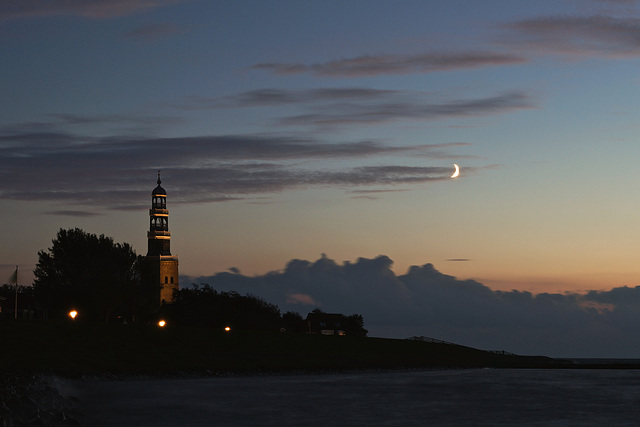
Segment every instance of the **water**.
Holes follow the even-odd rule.
[[[393,426],[442,426],[559,425],[586,426],[637,425],[640,421],[640,370],[534,370],[474,369],[341,374],[238,377],[222,377],[199,379],[147,379],[120,381],[91,380],[64,382],[61,390],[80,399],[79,408],[84,414],[79,419],[83,425],[102,426],[163,426],[186,425],[243,426],[355,426],[362,425]]]

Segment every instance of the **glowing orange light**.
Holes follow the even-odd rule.
[[[158,323],[158,326],[163,327],[167,324],[166,323],[164,320],[160,320]]]
[[[78,313],[76,310],[72,310],[67,314],[73,319],[75,319]]]
[[[231,328],[228,326],[223,329],[227,332],[230,332]]]

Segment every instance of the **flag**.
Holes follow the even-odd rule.
[[[11,276],[9,280],[9,284],[16,284],[17,286],[18,280],[18,268],[16,265],[16,269],[15,271]]]

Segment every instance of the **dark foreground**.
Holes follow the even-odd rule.
[[[111,325],[64,322],[17,322],[3,319],[0,323],[0,336],[4,342],[0,354],[0,421],[4,426],[31,423],[43,425],[76,425],[78,420],[77,405],[70,397],[62,395],[50,378],[117,380],[147,377],[162,378],[177,378],[301,373],[312,374],[379,371],[384,370],[413,370],[455,368],[559,368],[576,367],[569,363],[539,356],[520,356],[488,352],[452,344],[378,338],[318,336],[285,333],[229,332],[189,328],[160,328],[154,325]],[[630,368],[635,366],[608,366]],[[584,369],[592,366],[580,365]]]
[[[2,321],[0,325],[0,335],[3,341],[3,350],[0,354],[0,365],[6,371],[16,373],[48,373],[68,377],[150,375],[173,376],[251,373],[303,371],[307,372],[336,370],[470,367],[543,367],[559,363],[551,358],[497,354],[458,345],[394,339],[336,336],[323,336],[288,333],[229,332],[192,328],[160,328],[154,325],[111,325],[64,322],[24,322]]]

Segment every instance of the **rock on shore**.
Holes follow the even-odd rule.
[[[0,373],[0,426],[5,427],[28,425],[51,426],[75,426],[80,425],[76,419],[78,414],[75,408],[75,402],[73,398],[62,396],[55,386],[53,378],[40,375],[33,375]]]

